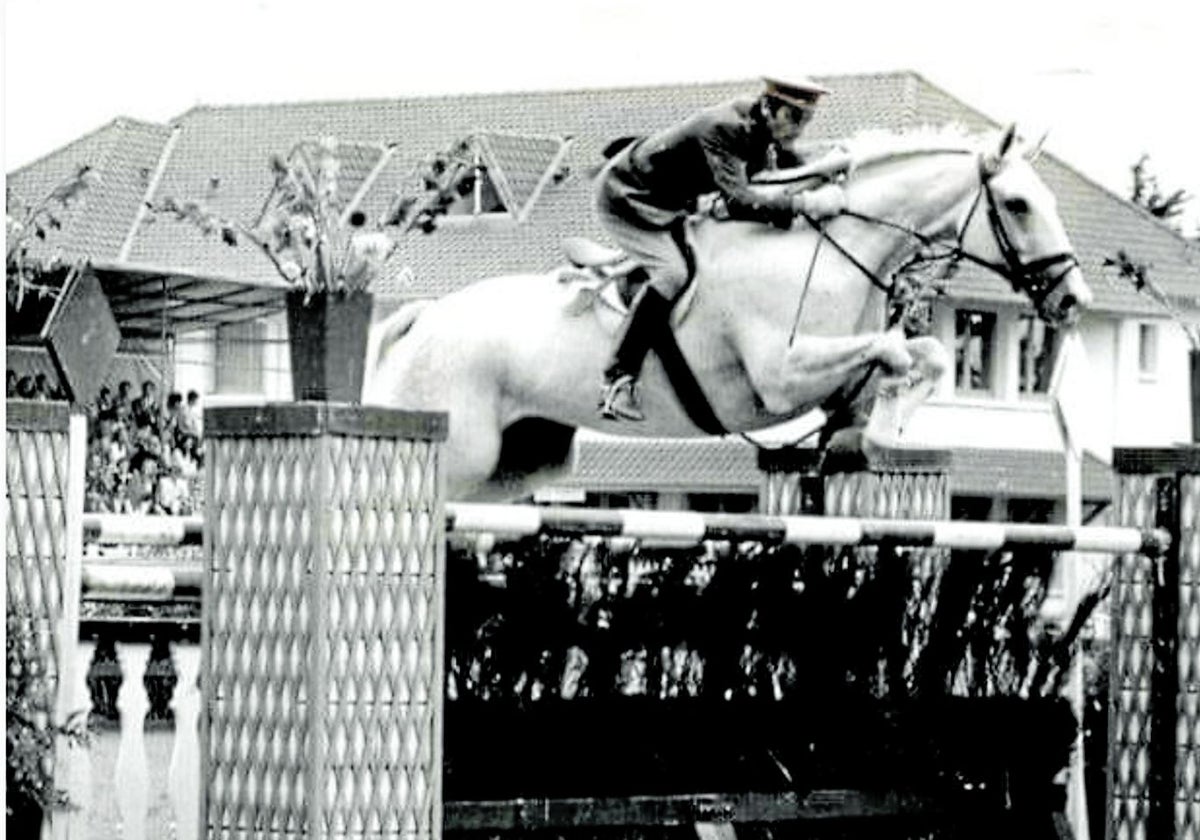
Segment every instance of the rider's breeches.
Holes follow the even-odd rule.
[[[652,229],[636,226],[615,213],[605,195],[605,191],[601,189],[597,204],[597,210],[600,221],[621,248],[637,263],[644,268],[649,276],[649,284],[668,300],[674,301],[688,283],[688,266],[670,228]]]

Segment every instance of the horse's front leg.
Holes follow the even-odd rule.
[[[913,359],[913,365],[902,375],[884,376],[879,379],[874,395],[874,402],[867,419],[864,435],[867,439],[879,443],[895,443],[904,430],[916,409],[933,394],[950,364],[949,355],[942,343],[931,337],[920,337],[907,340],[906,346]]]
[[[798,335],[782,353],[761,338],[749,346],[749,352],[744,353],[747,371],[766,410],[773,414],[783,415],[793,413],[800,407],[821,403],[830,395],[869,372],[869,366],[877,362],[891,376],[906,376],[913,367],[914,359],[901,332],[894,330],[884,333],[829,337]]]

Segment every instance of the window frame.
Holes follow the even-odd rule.
[[[995,310],[962,306],[953,308],[953,316],[951,320],[954,362],[953,393],[956,398],[965,399],[999,399],[1001,354],[1000,339],[1000,315]],[[959,315],[977,314],[991,320],[990,329],[984,349],[986,358],[984,366],[987,383],[984,387],[963,386],[960,382],[959,361]]]
[[[1159,376],[1161,355],[1161,333],[1160,324],[1148,321],[1139,321],[1137,325],[1137,373],[1140,382],[1156,382]],[[1146,348],[1151,349],[1149,354],[1145,353]],[[1149,355],[1149,364],[1147,364],[1147,355]]]

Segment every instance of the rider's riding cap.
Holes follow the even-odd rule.
[[[762,95],[774,98],[796,107],[807,109],[816,105],[819,99],[830,91],[826,88],[808,79],[787,82],[771,77],[763,77],[765,88]]]

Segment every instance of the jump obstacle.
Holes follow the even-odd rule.
[[[914,545],[939,549],[1038,548],[1118,553],[1110,774],[1110,836],[1194,837],[1200,828],[1199,732],[1200,604],[1200,452],[1190,448],[1124,453],[1116,512],[1124,527],[1062,527],[879,517],[881,504],[892,514],[944,515],[944,483],[877,472],[826,482],[826,509],[858,505],[867,516],[762,515],[753,516],[444,504],[437,467],[446,418],[373,409],[301,404],[213,411],[208,421],[207,509],[211,524],[204,571],[203,672],[209,703],[202,724],[202,833],[254,837],[369,831],[438,840],[453,808],[441,797],[441,660],[445,537],[448,532],[610,536],[691,544],[710,539],[805,545]],[[83,424],[60,406],[8,404],[9,604],[24,605],[41,627],[51,684],[69,683],[60,663],[78,625],[83,540],[193,545],[205,529],[197,517],[153,525],[110,516],[82,516]],[[383,743],[360,741],[353,732],[389,732]],[[281,705],[266,698],[300,696],[307,702]]]

